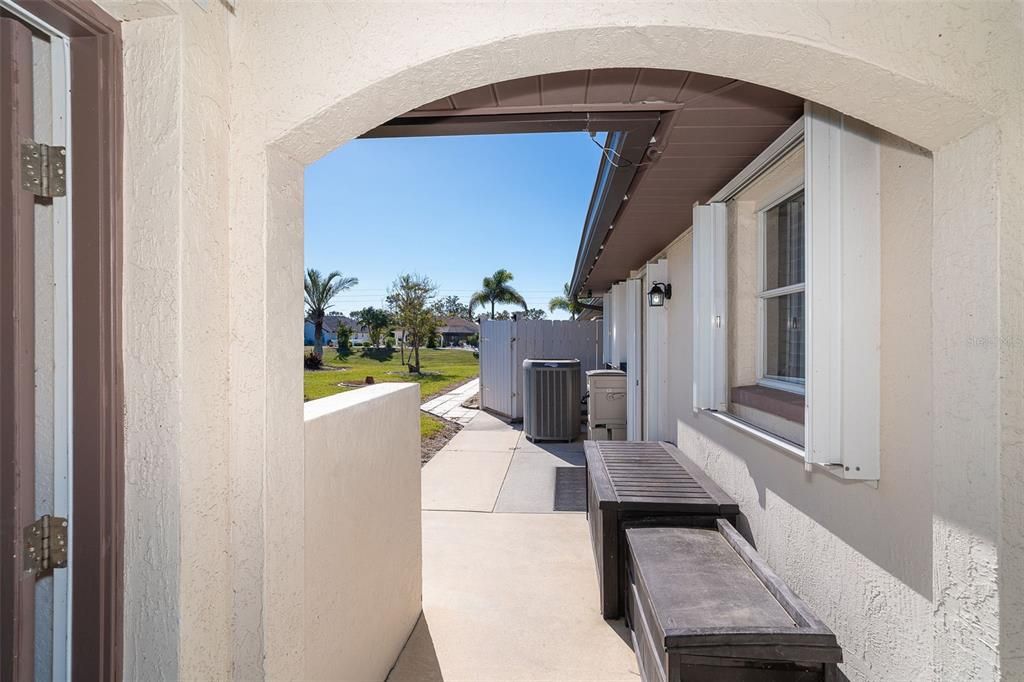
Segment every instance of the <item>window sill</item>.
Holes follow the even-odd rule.
[[[702,410],[700,414],[707,414],[715,419],[766,443],[787,454],[798,457],[801,461],[805,461],[805,452],[803,447],[788,440],[775,435],[755,425],[727,413],[714,410]]]
[[[760,385],[750,385],[733,387],[730,392],[731,402],[758,410],[798,424],[803,425],[805,420],[805,398],[803,394],[783,390]]]
[[[878,481],[856,477],[847,477],[844,467],[838,464],[828,464],[807,462],[804,447],[774,435],[754,425],[727,413],[706,409],[696,411],[702,415],[706,415],[761,442],[766,444],[781,452],[797,459],[803,464],[805,471],[809,472],[816,470],[826,473],[837,479],[863,483],[873,488],[878,488]]]

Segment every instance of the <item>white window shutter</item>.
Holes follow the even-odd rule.
[[[625,332],[624,347],[627,381],[627,440],[633,441],[643,439],[643,434],[642,337],[643,299],[642,282],[638,279],[629,279],[621,285],[625,302]]]
[[[613,363],[614,341],[613,333],[614,329],[614,301],[613,290],[610,289],[603,299],[602,314],[603,348],[602,346],[602,360],[606,365]]]
[[[805,455],[809,462],[842,466],[844,477],[874,480],[879,478],[881,247],[880,184],[880,147],[872,127],[810,102],[805,109],[805,169],[807,281],[807,433]]]
[[[622,363],[627,361],[626,352],[626,342],[629,321],[626,294],[626,287],[623,282],[612,286],[613,306],[614,310],[612,332],[612,363],[615,368],[619,368]]]
[[[728,356],[727,235],[727,206],[723,203],[694,206],[693,220],[694,368],[694,410],[709,409],[724,411],[728,409],[728,377],[727,362]]]

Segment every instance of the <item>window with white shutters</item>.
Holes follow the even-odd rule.
[[[875,480],[879,475],[880,306],[880,150],[875,131],[870,126],[808,102],[804,118],[705,205],[695,206],[693,227],[694,361],[693,402],[695,411],[721,419],[746,432],[846,478]],[[796,149],[802,154],[802,176],[769,201],[755,207],[736,198],[787,159],[792,165]],[[753,281],[752,268],[757,274],[756,286],[749,287],[750,305],[730,307],[730,282]],[[736,354],[756,345],[756,370],[737,361]],[[756,344],[729,338],[730,329],[756,332]],[[756,249],[749,249],[751,233],[736,233],[740,229],[757,229]],[[737,265],[736,258],[754,258]],[[741,237],[730,245],[730,234]],[[749,294],[733,290],[732,297]],[[741,224],[739,215],[752,216]],[[750,416],[764,413],[764,421]]]

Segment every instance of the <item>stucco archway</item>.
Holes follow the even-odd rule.
[[[301,629],[293,627],[302,611],[302,553],[275,551],[294,544],[294,528],[303,521],[301,378],[294,332],[301,320],[302,300],[296,282],[302,269],[302,174],[304,165],[367,130],[414,107],[461,90],[528,75],[589,68],[642,67],[689,70],[741,79],[795,94],[856,116],[935,151],[938,168],[971,167],[967,177],[953,171],[936,177],[936,192],[945,206],[954,206],[992,183],[997,170],[979,160],[998,143],[986,123],[993,118],[987,102],[971,93],[955,94],[959,76],[928,82],[899,49],[877,44],[868,25],[859,25],[854,36],[831,46],[818,35],[812,40],[780,31],[778,19],[765,19],[763,10],[752,9],[747,17],[732,16],[741,9],[733,8],[729,17],[701,8],[685,19],[574,17],[568,21],[555,10],[526,31],[491,20],[452,40],[458,49],[445,50],[440,42],[373,66],[362,60],[356,73],[341,73],[326,65],[351,58],[350,47],[321,44],[317,56],[307,50],[257,55],[266,44],[241,47],[257,64],[275,58],[281,86],[243,85],[232,133],[233,161],[246,170],[232,181],[231,226],[241,231],[258,224],[262,240],[231,245],[232,264],[241,271],[232,287],[231,328],[253,335],[265,353],[232,360],[232,376],[247,375],[244,388],[232,384],[233,460],[247,469],[232,475],[267,482],[265,490],[239,493],[232,499],[240,510],[263,506],[265,523],[258,546],[238,545],[235,558],[262,575],[263,643],[237,652],[238,660],[258,660],[262,652],[267,676],[288,676],[302,671]],[[288,80],[300,88],[317,70],[315,91],[292,102],[281,102]],[[967,296],[998,288],[998,275],[972,279]],[[937,310],[940,321],[954,328],[967,324],[956,310]],[[321,33],[314,11],[294,22],[315,36]],[[994,309],[982,322],[998,336],[998,318]],[[265,427],[244,433],[238,425],[254,418]],[[958,246],[948,241],[935,247],[948,257]],[[950,144],[981,127],[969,144]],[[983,259],[992,245],[987,241],[977,247]],[[947,373],[942,380],[954,385],[959,377]],[[254,330],[253,309],[263,312]],[[988,231],[998,231],[999,223],[986,223]],[[956,278],[955,266],[942,277]]]

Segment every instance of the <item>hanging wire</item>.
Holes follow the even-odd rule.
[[[634,167],[639,168],[653,164],[658,158],[663,150],[650,146],[645,150],[644,155],[652,158],[639,162],[635,162],[625,157],[610,146],[603,145],[596,140],[597,131],[591,130],[590,125],[591,121],[590,112],[587,112],[586,125],[585,131],[589,136],[591,140],[602,152],[603,157],[609,164],[615,168],[625,168]],[[612,158],[613,155],[621,161],[618,162]]]

